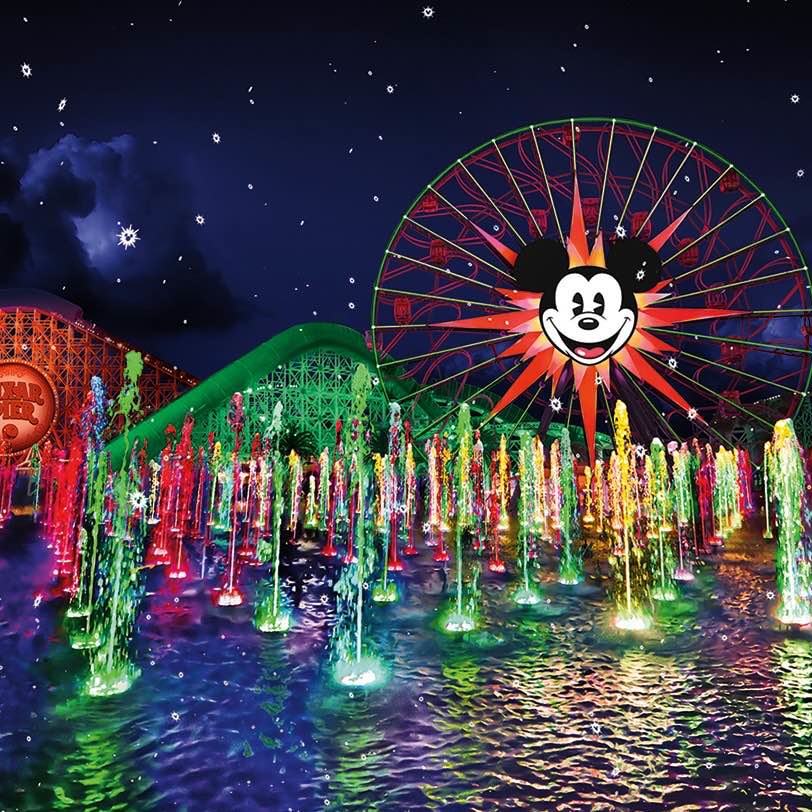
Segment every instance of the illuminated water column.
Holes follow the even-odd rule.
[[[684,442],[682,447],[673,447],[672,452],[672,471],[674,502],[673,512],[676,522],[678,553],[678,564],[673,574],[676,581],[692,581],[694,576],[691,564],[688,542],[688,537],[693,527],[693,513],[694,503],[691,484],[690,455],[687,446]]]
[[[637,509],[632,480],[635,452],[631,442],[627,410],[624,403],[618,399],[615,407],[614,420],[615,449],[610,460],[610,519],[614,540],[614,551],[610,561],[614,569],[616,582],[615,592],[616,610],[614,624],[617,628],[625,630],[645,630],[650,624],[650,618],[646,610],[650,595],[649,576],[642,560],[643,551],[634,538],[634,529]]]
[[[257,601],[254,614],[254,623],[259,630],[265,632],[285,632],[291,627],[291,615],[280,584],[281,532],[282,516],[284,505],[284,492],[286,468],[285,461],[280,451],[279,443],[282,426],[282,402],[276,402],[270,426],[267,433],[270,449],[271,484],[272,492],[270,500],[270,541],[263,539],[258,546],[259,561],[272,563],[270,588],[260,595]]]
[[[465,595],[464,579],[465,564],[463,542],[465,536],[473,525],[473,512],[471,470],[473,443],[469,405],[465,403],[460,406],[456,430],[457,446],[454,467],[454,482],[457,495],[457,504],[455,530],[455,595],[453,608],[444,621],[445,630],[451,632],[466,632],[475,628],[478,605],[478,563]]]
[[[369,686],[381,680],[383,671],[380,662],[367,651],[364,630],[364,596],[369,587],[368,581],[374,565],[374,556],[369,548],[368,529],[366,525],[366,493],[368,485],[366,468],[367,444],[367,402],[371,388],[371,380],[367,367],[359,363],[352,381],[353,404],[347,444],[351,459],[349,497],[356,504],[353,518],[356,559],[347,563],[335,587],[338,596],[336,620],[331,637],[331,656],[334,662],[334,674],[337,681],[344,686]]]
[[[117,400],[114,415],[123,417],[123,433],[125,448],[120,468],[114,477],[111,498],[107,504],[112,510],[110,533],[105,536],[100,551],[99,571],[103,574],[99,581],[97,612],[99,623],[100,644],[90,652],[90,674],[83,689],[91,696],[105,696],[120,693],[127,690],[141,672],[130,660],[129,650],[136,614],[142,596],[141,567],[143,556],[144,527],[142,521],[130,528],[133,500],[133,483],[137,481],[137,461],[129,451],[129,434],[133,419],[140,411],[138,380],[143,369],[140,353],[130,352],[126,354],[125,381]],[[101,525],[101,516],[94,519]]]
[[[650,521],[655,529],[657,541],[654,578],[656,585],[651,595],[658,601],[671,601],[679,597],[673,575],[675,563],[669,536],[673,529],[671,517],[671,486],[665,449],[659,438],[653,438],[650,448],[651,470],[651,479],[649,484],[652,496],[652,514]]]
[[[537,488],[536,483],[537,477],[536,456],[534,452],[533,441],[529,432],[523,431],[520,436],[520,445],[518,458],[519,492],[518,514],[517,518],[518,528],[518,554],[521,579],[521,584],[515,592],[513,598],[516,603],[522,605],[532,605],[541,601],[538,592],[531,580],[530,571],[530,550],[538,524],[536,509]]]
[[[397,584],[389,572],[399,572],[404,569],[398,553],[399,520],[401,515],[402,497],[402,477],[400,473],[403,466],[403,443],[400,406],[393,402],[390,406],[389,440],[387,453],[382,457],[375,455],[376,476],[378,499],[376,529],[380,535],[381,554],[380,579],[372,589],[372,600],[379,603],[390,603],[398,600]]]
[[[569,430],[564,430],[560,442],[560,472],[561,494],[559,522],[561,548],[559,574],[559,583],[573,585],[583,580],[583,565],[582,552],[574,543],[575,537],[579,530],[577,511],[578,500],[576,491],[574,461],[570,443]]]
[[[796,437],[792,420],[787,419],[776,422],[770,452],[767,457],[778,531],[778,540],[776,546],[776,569],[779,598],[775,615],[781,623],[800,626],[812,623],[812,567],[810,563],[809,538],[804,532],[803,515],[806,485],[802,451]]]

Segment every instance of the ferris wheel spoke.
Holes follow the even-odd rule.
[[[518,367],[521,365],[521,360],[495,378],[489,383],[479,389],[468,398],[465,402],[473,402],[473,400],[490,389],[496,384],[500,382]],[[459,403],[451,409],[420,430],[416,436],[422,436],[428,432],[437,425],[444,422],[459,409]],[[493,415],[489,415],[480,423],[479,428],[481,428],[488,422]]]
[[[414,398],[425,392],[435,388],[463,376],[490,365],[501,360],[499,356],[495,356],[477,364],[463,369],[444,378],[436,380],[429,384],[427,384],[411,393],[410,397]]]
[[[521,201],[529,218],[530,223],[534,223],[534,217],[525,197],[521,190],[517,180],[506,161],[501,150],[496,141],[492,139],[492,143],[498,155],[506,173],[509,178],[514,189],[518,197]]]
[[[695,361],[700,365],[710,365],[723,370],[735,377],[743,377],[770,386],[774,386],[796,395],[802,394],[802,392],[793,387],[782,384],[777,381],[770,380],[737,368],[693,354],[683,350],[679,352],[680,357],[686,357]]]
[[[745,339],[694,333],[667,328],[653,327],[647,327],[646,330],[661,333],[684,336],[698,340],[708,340],[723,343],[736,344],[773,351],[779,351],[802,354],[812,355],[812,349],[752,341]]]
[[[490,235],[469,218],[465,213],[452,203],[443,195],[433,185],[429,184],[428,188],[445,204],[454,212],[482,238],[486,241],[491,248],[495,249],[508,265],[512,266],[515,263],[516,253]]]
[[[522,308],[518,308],[511,306],[480,302],[472,299],[468,300],[436,294],[401,290],[384,287],[375,288],[382,293],[398,296],[412,297],[468,306],[476,306],[488,309],[512,312],[523,312]]]
[[[761,277],[754,277],[747,279],[742,279],[727,283],[707,288],[697,289],[697,290],[667,297],[662,299],[658,302],[665,304],[675,301],[725,290],[745,285],[757,285],[761,283],[771,281],[780,278],[797,275],[801,271],[806,271],[806,266],[802,267]]]
[[[470,277],[465,276],[440,267],[387,249],[387,254],[424,269],[437,273],[493,291],[495,286]]]
[[[530,408],[540,395],[543,388],[546,382],[544,379],[539,385],[534,395],[529,399],[527,404],[517,421],[515,421],[507,438],[508,444],[513,437],[518,426],[522,424]]]
[[[662,192],[653,205],[645,219],[636,232],[634,236],[638,237],[650,220],[681,171],[683,166],[688,160],[697,144],[698,143],[694,141],[677,168],[669,180],[663,187]]]
[[[718,223],[710,228],[682,247],[671,256],[663,261],[663,266],[671,262],[675,259],[694,246],[732,221],[765,197],[764,193],[760,193],[746,204]]]
[[[441,241],[455,249],[465,254],[479,263],[488,267],[496,273],[508,279],[513,283],[514,279],[510,274],[470,251],[452,240],[441,235],[434,231],[424,224],[417,221],[407,215],[403,219],[407,221],[436,239]]]
[[[662,299],[657,302],[665,304],[675,301],[719,291],[747,285],[757,285],[764,282],[769,282],[789,276],[796,276],[807,271],[807,266],[801,266],[801,267],[762,276],[755,276],[748,278],[743,278],[707,288],[703,288],[681,294],[669,295]]]
[[[659,421],[661,422],[673,438],[677,439],[677,435],[673,428],[655,405],[646,394],[642,387],[638,384],[633,375],[627,375],[626,377],[633,385],[654,413]]]
[[[702,191],[694,201],[682,213],[674,222],[672,226],[679,226],[687,217],[713,190],[729,172],[733,170],[733,165],[729,164],[724,171],[722,171],[706,189]],[[656,239],[649,242],[655,248],[655,240],[661,240],[654,250],[659,250],[667,239],[672,235],[675,229],[665,229]]]
[[[445,354],[452,355],[458,352],[470,349],[513,340],[511,336],[500,335],[496,337],[461,345],[454,347],[445,347],[427,352],[403,358],[387,361],[379,362],[378,367],[385,367],[402,365],[410,362],[423,360]]]
[[[661,329],[650,323],[658,318],[662,322],[670,324],[684,324],[712,320],[733,319],[738,318],[743,320],[762,319],[766,316],[781,317],[779,316],[796,317],[800,314],[807,314],[812,313],[812,308],[781,308],[757,310],[738,310],[707,308],[677,308],[649,306],[645,311],[645,322],[641,324],[640,329],[644,331],[657,329]]]
[[[572,409],[576,391],[576,387],[574,385],[570,387],[570,394],[567,412],[566,425],[569,429],[570,424]]]
[[[767,315],[776,316],[796,316],[800,314],[807,314],[812,313],[812,308],[783,308],[779,307],[772,309],[753,310],[745,311],[726,311],[726,314],[720,315],[719,318],[732,318],[757,319]]]
[[[684,380],[693,387],[701,390],[705,393],[709,393],[714,398],[719,398],[743,413],[758,421],[767,427],[772,429],[772,424],[762,418],[739,404],[713,389],[708,387],[677,369],[672,369],[658,357],[640,349],[641,353],[651,360],[669,370]]]
[[[597,221],[596,228],[599,232],[602,219],[602,215],[611,156],[615,131],[616,120],[612,118],[612,123],[609,137],[609,141],[605,163],[600,195]]]
[[[503,221],[523,246],[526,242],[513,225],[504,212],[499,207],[463,162],[458,159],[457,163],[464,171],[480,192],[486,199],[492,208],[497,214],[499,218]]]
[[[537,135],[532,125],[529,129],[532,136],[537,157],[542,173],[549,201],[561,242],[565,244],[565,240],[553,197],[548,175],[544,164],[539,145]]]
[[[372,331],[383,330],[425,330],[430,329],[434,330],[438,329],[437,325],[433,323],[420,323],[416,324],[393,324],[378,324],[372,325]]]
[[[651,132],[649,139],[639,164],[617,224],[622,224],[634,193],[638,182],[641,175],[648,155],[654,140],[658,127],[654,127]]]
[[[790,228],[785,228],[732,251],[726,254],[708,261],[698,266],[673,277],[672,281],[676,282],[684,278],[698,273],[714,265],[732,258],[740,254],[758,247],[789,232]],[[804,266],[800,270],[806,271],[808,267]]]

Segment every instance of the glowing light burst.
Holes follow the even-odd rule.
[[[143,491],[135,490],[130,494],[129,499],[130,507],[135,511],[144,511],[148,505],[147,495]]]
[[[657,337],[649,330],[671,327],[682,323],[737,315],[737,311],[709,308],[664,307],[671,294],[661,292],[671,280],[663,279],[647,292],[633,294],[636,300],[638,312],[635,328],[628,341],[615,353],[596,364],[588,365],[576,362],[552,344],[542,328],[539,311],[542,293],[508,288],[495,289],[515,310],[497,318],[490,315],[432,323],[432,327],[500,332],[516,340],[499,354],[503,358],[519,356],[524,366],[501,398],[491,410],[490,417],[500,412],[535,385],[548,379],[552,382],[552,395],[548,403],[555,412],[563,405],[555,390],[567,365],[571,365],[591,461],[594,462],[598,378],[607,390],[611,390],[611,372],[615,365],[625,370],[632,378],[646,383],[660,395],[681,409],[692,420],[703,420],[698,411],[647,361],[646,354],[673,358],[678,350]],[[567,246],[572,265],[589,265],[605,267],[602,233],[598,233],[591,250],[588,244],[577,178],[574,184],[572,217]],[[477,228],[480,235],[512,272],[518,254],[489,233]],[[658,252],[675,233],[687,215],[686,211],[648,241],[650,247]]]
[[[277,632],[286,632],[291,628],[292,622],[290,613],[285,611],[281,611],[275,614],[268,613],[266,616],[257,619],[256,626],[260,631],[268,633]]]
[[[127,691],[135,680],[140,674],[140,669],[128,663],[109,672],[91,675],[87,680],[84,686],[85,694],[94,697],[103,697],[116,695]]]
[[[118,245],[124,247],[125,251],[131,247],[134,247],[136,242],[141,239],[138,235],[139,229],[135,229],[132,225],[122,228],[118,235]]]
[[[514,602],[519,605],[535,605],[541,602],[541,598],[537,592],[532,589],[522,587],[515,592],[513,598]]]
[[[625,631],[646,631],[650,626],[650,621],[644,614],[635,614],[629,615],[621,614],[616,617],[613,622],[615,628]]]
[[[453,633],[463,633],[471,631],[476,628],[476,621],[471,617],[463,614],[453,613],[446,620],[444,624],[445,631]]]
[[[373,657],[364,657],[356,661],[341,661],[336,664],[334,671],[334,678],[341,685],[348,687],[371,687],[383,681],[385,672],[379,660]]]

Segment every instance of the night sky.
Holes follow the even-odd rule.
[[[536,4],[488,3],[216,3],[175,0],[166,3],[64,4],[5,3],[0,20],[0,286],[45,288],[83,306],[87,319],[199,375],[210,373],[291,324],[312,320],[339,321],[362,330],[369,326],[372,287],[391,232],[416,195],[444,167],[486,139],[532,122],[586,115],[630,118],[664,127],[706,144],[739,166],[767,193],[793,229],[807,255],[812,253],[812,216],[806,195],[812,175],[809,146],[812,99],[804,3],[794,2]],[[128,251],[118,244],[118,231],[131,224],[139,239]]]

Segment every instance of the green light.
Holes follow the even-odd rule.
[[[140,674],[140,669],[127,662],[126,664],[118,668],[105,672],[91,675],[85,683],[84,690],[87,695],[95,697],[103,697],[116,695],[127,691]]]
[[[371,595],[372,600],[377,603],[390,603],[398,601],[398,592],[396,583],[390,580],[386,584],[378,583],[372,588]]]
[[[94,630],[78,630],[70,634],[71,648],[78,650],[85,650],[98,648],[101,643],[101,638],[99,633]]]
[[[283,610],[275,614],[269,613],[261,617],[255,617],[255,626],[260,631],[268,633],[282,633],[287,632],[291,627],[292,623],[291,614]]]
[[[84,605],[71,605],[66,611],[65,616],[68,618],[72,618],[87,617],[91,612],[90,606]]]
[[[643,614],[627,614],[623,613],[617,615],[612,623],[617,629],[625,631],[646,631],[650,626],[650,621],[648,617]]]
[[[678,591],[672,587],[668,586],[664,587],[657,587],[652,590],[652,598],[655,600],[664,602],[676,600],[679,596]]]

